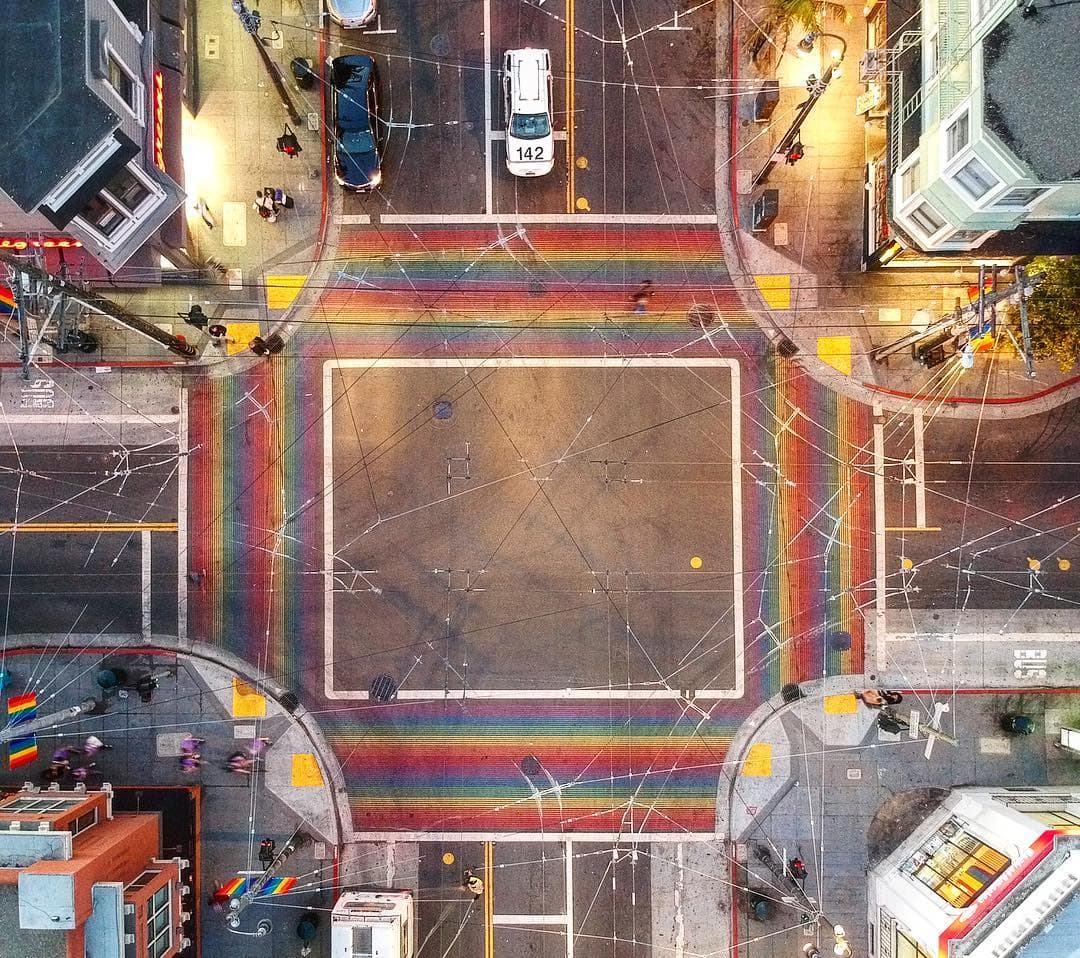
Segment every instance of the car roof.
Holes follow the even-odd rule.
[[[339,127],[351,129],[368,129],[372,125],[367,106],[367,91],[374,68],[374,61],[370,56],[359,54],[334,59],[332,63],[333,85],[335,93],[336,122]]]
[[[544,82],[548,52],[542,49],[524,48],[525,49],[507,51],[510,62],[510,69],[516,74],[515,93],[517,101],[537,103],[543,99],[544,92]]]
[[[328,0],[328,5],[337,15],[343,19],[363,18],[367,16],[372,6],[372,0]]]

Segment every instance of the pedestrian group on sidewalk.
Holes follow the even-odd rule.
[[[266,187],[256,191],[256,198],[252,205],[260,217],[270,222],[276,222],[279,212],[283,209],[291,209],[295,206],[293,198],[286,193],[284,189]]]

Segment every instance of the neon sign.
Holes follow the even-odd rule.
[[[22,251],[30,248],[37,249],[60,249],[81,248],[83,245],[81,241],[74,239],[62,237],[46,238],[37,238],[0,236],[0,250],[11,250]]]
[[[153,147],[155,164],[162,172],[166,171],[163,145],[164,131],[164,107],[163,76],[161,71],[155,71],[153,77]]]

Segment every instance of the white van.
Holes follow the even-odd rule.
[[[539,176],[550,172],[554,163],[554,143],[552,123],[552,81],[549,52],[544,49],[525,48],[505,52],[503,78],[506,128],[507,168],[513,174],[519,176]]]
[[[346,892],[336,902],[331,914],[331,958],[413,958],[415,945],[415,911],[412,893],[406,890],[396,891],[368,891]]]

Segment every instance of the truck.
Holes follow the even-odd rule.
[[[414,958],[415,938],[415,910],[412,892],[407,890],[380,890],[376,891],[347,891],[340,896],[333,908],[331,918],[331,958]]]

